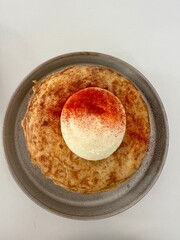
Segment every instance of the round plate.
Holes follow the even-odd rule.
[[[59,56],[48,61],[38,67],[27,76],[19,86],[12,97],[5,116],[3,138],[4,136],[4,147],[7,160],[11,171],[15,179],[19,185],[31,199],[41,206],[53,212],[70,218],[87,219],[94,219],[108,217],[124,211],[139,201],[150,189],[156,181],[164,165],[168,147],[168,126],[165,111],[160,99],[152,86],[141,73],[131,66],[123,61],[113,57],[104,54],[89,52],[77,52]],[[69,192],[58,186],[54,185],[52,181],[44,178],[38,168],[32,164],[27,151],[23,130],[21,126],[21,122],[25,114],[28,102],[32,94],[33,79],[40,81],[47,75],[54,72],[72,65],[83,65],[81,64],[100,65],[109,67],[127,77],[140,91],[149,109],[151,129],[151,134],[147,153],[139,170],[128,180],[120,185],[115,189],[103,193],[93,194],[82,194]]]

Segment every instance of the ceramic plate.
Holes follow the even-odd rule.
[[[31,199],[41,206],[57,214],[72,218],[83,219],[94,219],[108,217],[124,211],[139,201],[150,189],[154,184],[160,174],[164,164],[167,152],[168,144],[168,128],[166,115],[161,101],[155,90],[147,79],[133,67],[121,60],[104,54],[89,52],[79,52],[62,55],[45,62],[34,70],[24,79],[15,92],[10,102],[5,116],[3,133],[5,154],[12,174],[19,185]],[[69,192],[60,187],[53,184],[51,180],[45,179],[38,168],[31,163],[26,147],[25,139],[21,125],[21,121],[26,111],[28,101],[32,94],[33,79],[40,81],[47,75],[54,72],[72,65],[83,65],[81,64],[100,65],[110,67],[128,78],[140,91],[149,109],[151,128],[151,134],[147,153],[139,170],[128,180],[120,185],[115,189],[107,192],[95,194],[82,194]]]

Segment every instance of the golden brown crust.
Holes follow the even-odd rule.
[[[140,166],[146,152],[150,131],[150,126],[147,106],[143,100],[140,93],[131,82],[124,77],[110,69],[98,66],[74,66],[52,74],[48,76],[41,82],[35,85],[33,89],[34,93],[29,102],[27,111],[22,123],[26,139],[28,149],[32,162],[40,168],[44,176],[52,179],[54,183],[59,185],[68,190],[83,193],[93,193],[105,191],[110,189],[129,178]],[[127,125],[125,136],[121,145],[110,157],[100,161],[88,161],[79,157],[72,153],[65,143],[62,136],[60,126],[60,116],[62,108],[69,96],[78,91],[87,87],[99,87],[108,90],[116,95],[121,101],[126,111]]]

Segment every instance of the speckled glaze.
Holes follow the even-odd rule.
[[[39,205],[57,214],[74,219],[95,219],[108,217],[125,211],[136,203],[149,191],[156,181],[160,174],[164,164],[167,154],[169,137],[168,136],[168,126],[166,114],[160,98],[151,84],[144,76],[133,67],[121,60],[105,54],[90,52],[79,52],[75,53],[71,53],[59,56],[44,63],[31,72],[22,82],[17,89],[12,97],[6,112],[4,123],[3,135],[5,155],[11,172],[18,184],[31,199]],[[69,192],[60,187],[53,184],[51,180],[45,180],[39,169],[31,163],[26,147],[21,121],[25,114],[29,98],[32,94],[33,79],[40,81],[47,75],[54,72],[72,65],[83,65],[81,64],[100,65],[109,67],[127,77],[140,91],[148,107],[150,115],[151,135],[147,153],[139,170],[131,178],[114,189],[107,192],[95,194],[82,194]]]

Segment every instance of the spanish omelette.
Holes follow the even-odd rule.
[[[24,118],[22,124],[30,157],[33,163],[39,167],[46,178],[52,179],[54,183],[70,191],[82,193],[95,193],[109,190],[132,176],[140,166],[146,153],[150,131],[150,126],[148,109],[139,91],[128,79],[111,69],[99,66],[73,66],[55,73],[49,75],[44,79],[33,87],[34,94],[31,98]],[[123,141],[118,149],[109,157],[100,161],[89,161],[79,157],[70,151],[65,142],[62,136],[60,125],[60,117],[62,109],[66,101],[70,96],[78,91],[88,87],[98,87],[110,91],[120,99],[126,111],[126,132]]]

